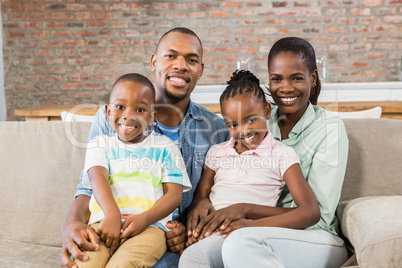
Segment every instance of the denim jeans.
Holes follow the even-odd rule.
[[[319,268],[324,267],[333,267],[339,268],[348,258],[347,250],[342,239],[327,232],[322,230],[300,230],[272,227],[251,227],[237,230],[229,235],[225,240],[222,249],[222,256],[225,267],[233,268],[236,267],[273,267],[280,268],[285,267],[310,268],[315,267]]]
[[[180,256],[177,254],[169,251],[168,250],[156,264],[154,267],[155,268],[177,268],[178,266]]]

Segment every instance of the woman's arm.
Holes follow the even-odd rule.
[[[134,236],[142,232],[148,226],[166,217],[173,212],[176,208],[180,206],[182,200],[183,186],[179,184],[173,183],[163,183],[164,194],[156,203],[152,208],[148,210],[136,215],[130,215],[124,223],[122,227],[123,231],[120,238],[125,238]]]

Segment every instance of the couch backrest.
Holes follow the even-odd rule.
[[[85,148],[79,148],[85,146],[91,123],[77,123],[73,124],[61,122],[0,122],[0,151],[2,155],[0,163],[0,213],[1,217],[0,238],[53,246],[60,246],[62,241],[61,228],[64,223],[79,180],[79,176],[84,164]]]
[[[0,179],[0,238],[54,246],[61,246],[61,229],[64,223],[79,180],[79,176],[84,164],[85,152],[85,146],[91,123],[37,122],[0,122],[0,151],[2,155],[0,163],[1,174]],[[348,162],[341,200],[347,200],[362,196],[377,195],[402,195],[402,121],[382,119],[344,119],[349,141],[349,153]]]
[[[349,152],[347,168],[341,197],[341,201],[348,200],[363,196],[396,195],[402,195],[402,120],[380,119],[344,119],[344,121],[349,141]]]

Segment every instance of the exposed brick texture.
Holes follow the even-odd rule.
[[[402,0],[328,1],[225,1],[207,0],[201,1],[189,0],[179,1],[99,0],[80,1],[76,0],[1,0],[1,7],[5,77],[5,94],[8,120],[22,119],[13,115],[15,108],[61,104],[97,103],[106,101],[110,87],[117,77],[128,72],[141,72],[152,80],[154,76],[149,66],[150,57],[160,36],[172,27],[181,26],[189,27],[197,33],[203,42],[205,70],[199,84],[224,84],[236,67],[236,61],[243,57],[252,57],[252,69],[263,83],[267,83],[267,54],[273,42],[279,38],[290,35],[303,37],[311,42],[319,55],[328,54],[330,82],[387,81],[399,80],[397,72],[400,67],[402,43]]]

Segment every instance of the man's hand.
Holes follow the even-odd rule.
[[[177,221],[169,221],[166,225],[166,227],[171,230],[167,232],[166,233],[166,239],[168,250],[172,252],[176,253],[180,255],[184,250],[185,249],[186,237],[186,227],[181,223]]]
[[[88,260],[88,256],[80,250],[90,251],[94,251],[99,249],[99,243],[100,239],[93,228],[82,222],[78,221],[70,221],[65,223],[63,227],[63,242],[61,256],[61,263],[63,268],[79,267],[70,259],[71,254],[75,258],[84,261]]]

